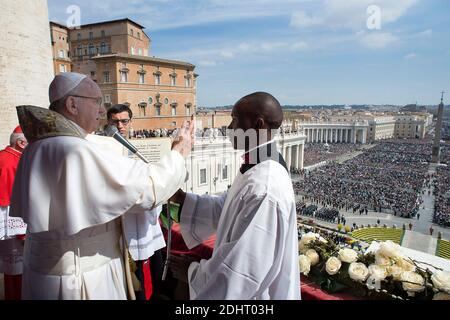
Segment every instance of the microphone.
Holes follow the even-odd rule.
[[[105,128],[105,131],[106,135],[113,138],[142,160],[146,163],[149,163],[147,159],[140,153],[138,149],[122,136],[116,127],[112,125],[110,125]]]

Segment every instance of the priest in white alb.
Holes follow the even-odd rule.
[[[23,217],[28,226],[24,252],[22,298],[27,299],[126,299],[131,293],[127,260],[125,262],[122,219],[123,215],[155,215],[153,208],[166,200],[183,184],[186,172],[184,159],[191,149],[193,124],[183,124],[179,139],[173,143],[172,151],[163,157],[159,163],[153,165],[106,152],[84,138],[98,128],[100,118],[105,112],[102,102],[102,93],[97,84],[88,77],[75,73],[62,73],[54,78],[49,88],[50,110],[31,106],[18,106],[19,121],[29,144],[22,157],[17,170],[12,196],[10,216]]]
[[[182,280],[187,271],[190,299],[243,299],[248,300],[287,299],[300,299],[300,278],[298,259],[298,236],[295,200],[292,184],[286,164],[276,148],[275,135],[283,120],[281,105],[272,95],[262,92],[257,92],[241,98],[234,106],[232,112],[232,122],[228,128],[233,148],[244,150],[244,162],[230,189],[220,196],[198,195],[178,191],[170,200],[182,204],[180,219],[181,233],[188,248],[192,248],[216,233],[216,239],[211,259],[203,259],[198,262],[191,262],[189,258],[173,256],[172,270],[176,278]]]

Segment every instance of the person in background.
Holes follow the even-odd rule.
[[[27,141],[20,127],[18,125],[10,135],[10,145],[0,152],[0,273],[4,273],[4,287],[6,300],[20,300],[21,294],[22,271],[23,267],[22,263],[23,255],[24,236],[26,232],[26,225],[21,218],[11,217],[9,215],[11,194],[18,164],[23,151],[27,145]]]
[[[127,105],[123,104],[116,104],[107,110],[107,120],[108,124],[116,126],[122,136],[126,138],[132,138],[128,135],[131,128],[133,114],[131,109]]]
[[[165,247],[165,243],[160,225],[152,223],[151,218],[153,214],[158,216],[161,211],[161,206],[152,210],[152,215],[138,215],[128,216],[125,222],[125,230],[129,243],[129,250],[132,257],[135,262],[135,274],[140,284],[139,288],[136,292],[136,298],[139,300],[148,300],[153,297],[157,299],[159,292],[161,282],[163,267],[163,261],[161,249]],[[133,112],[126,104],[116,104],[107,110],[107,116],[108,124],[117,127],[122,136],[126,138],[131,128]]]

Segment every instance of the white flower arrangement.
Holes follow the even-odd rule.
[[[356,287],[367,296],[390,299],[394,298],[405,299],[413,299],[414,297],[422,299],[446,300],[450,299],[450,272],[439,270],[432,272],[428,269],[424,270],[414,261],[402,254],[400,246],[392,241],[381,242],[377,250],[372,253],[363,253],[350,248],[341,248],[330,239],[326,239],[316,233],[308,233],[303,235],[299,242],[299,248],[302,253],[299,260],[300,271],[303,275],[315,278],[321,285],[326,284],[325,289],[330,287],[330,283],[336,282],[340,283],[342,288],[346,286],[352,288],[353,293]]]

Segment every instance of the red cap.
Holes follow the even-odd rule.
[[[22,129],[21,129],[20,125],[18,126],[14,129],[13,133],[23,133]]]

